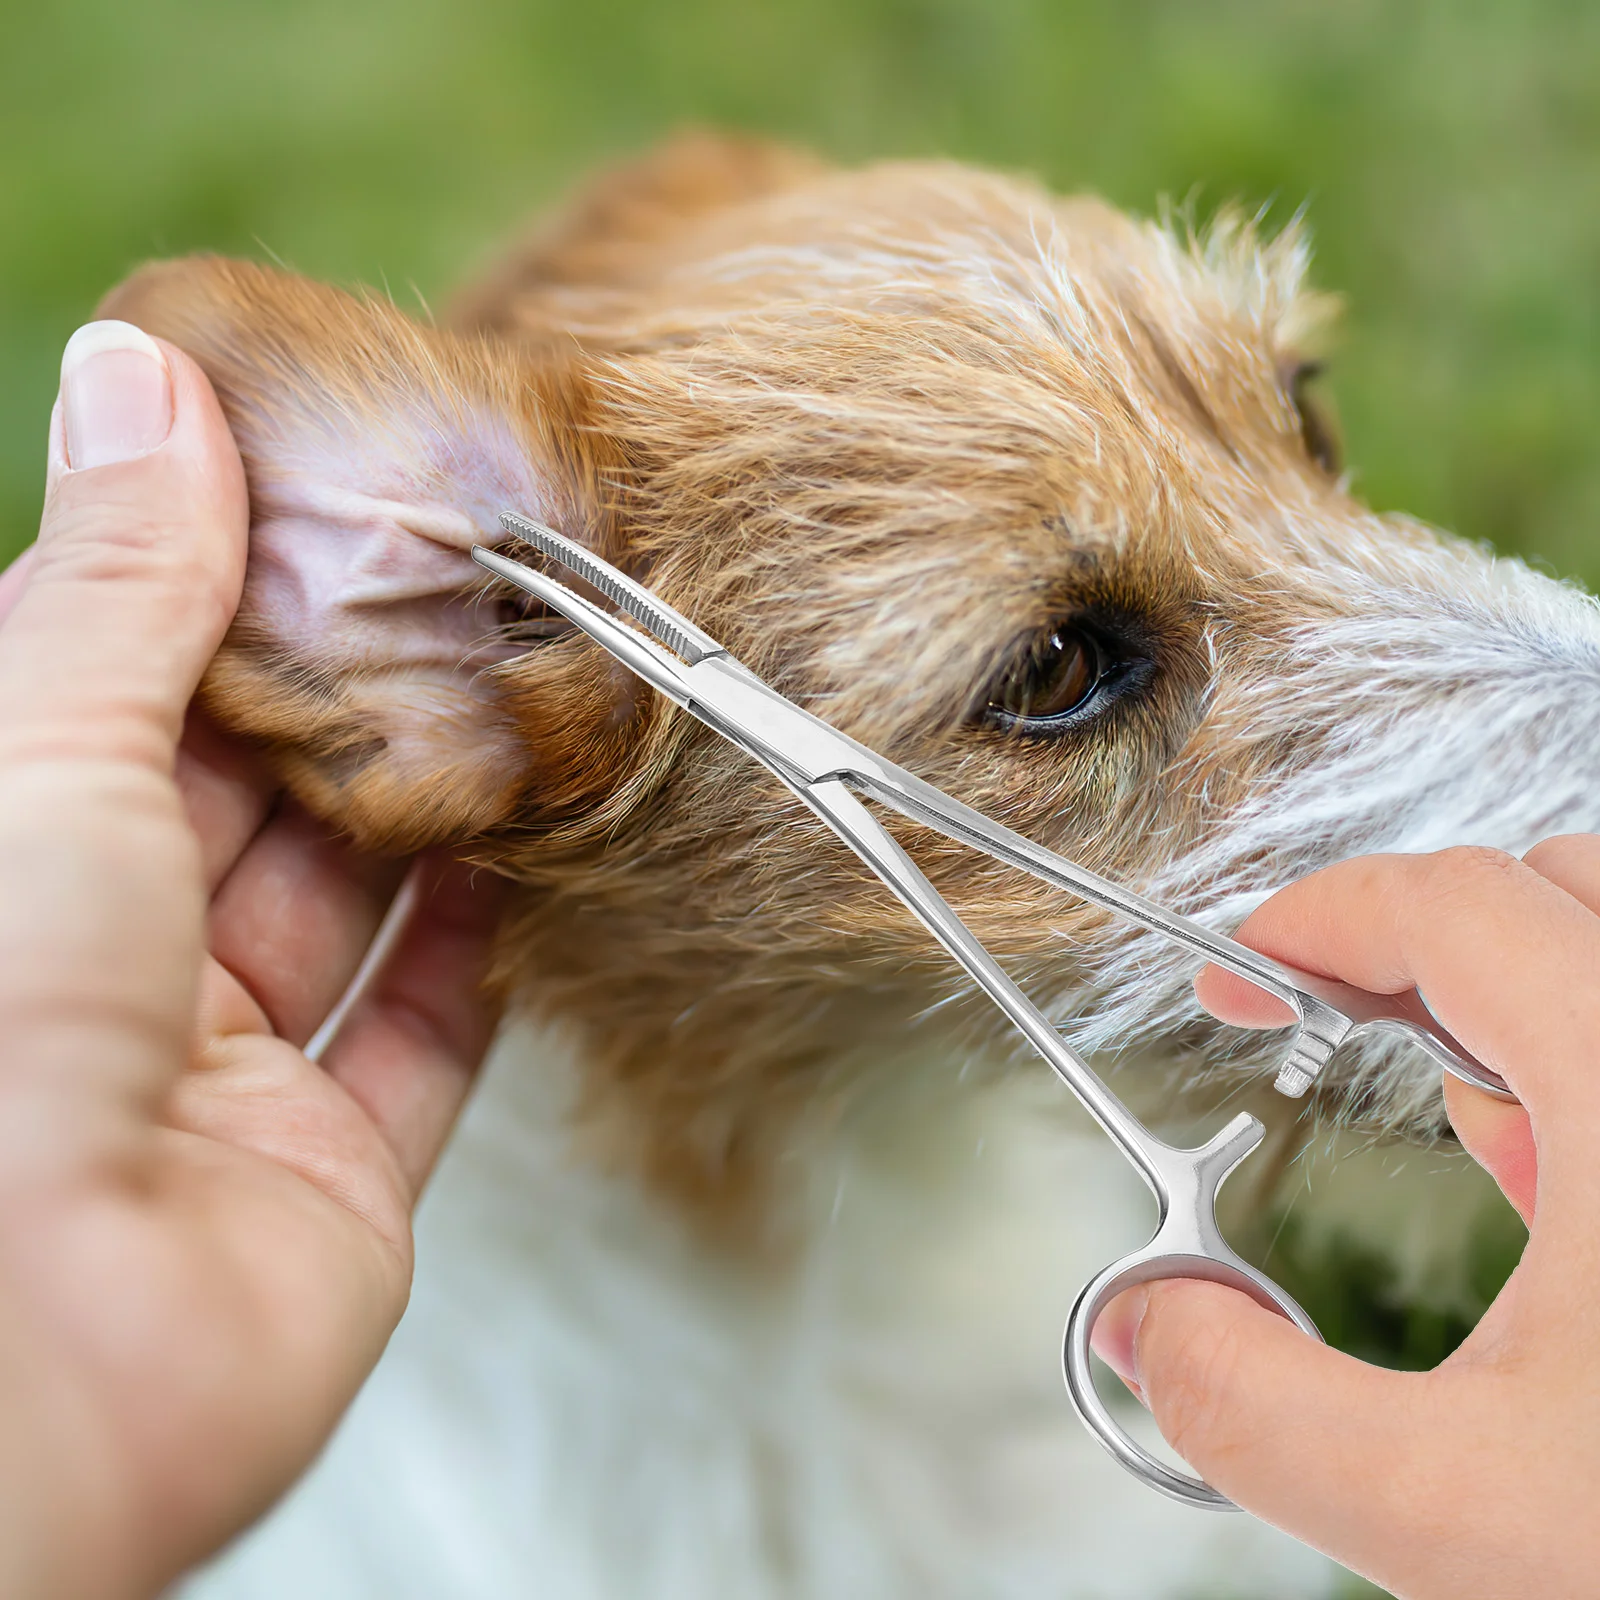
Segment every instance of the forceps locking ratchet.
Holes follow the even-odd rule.
[[[1142,1124],[1006,974],[865,804],[867,797],[954,840],[1117,914],[1236,974],[1289,1006],[1298,1020],[1274,1085],[1291,1099],[1305,1094],[1339,1046],[1365,1034],[1392,1032],[1421,1048],[1442,1069],[1501,1098],[1513,1098],[1503,1079],[1475,1059],[1430,1013],[1418,995],[1380,995],[1298,971],[1145,899],[1026,838],[894,765],[777,693],[693,623],[591,551],[542,525],[508,512],[500,517],[505,531],[571,572],[609,600],[635,627],[558,581],[486,547],[473,547],[477,564],[559,613],[669,699],[744,750],[809,807],[895,894],[1041,1055],[1145,1180],[1158,1202],[1158,1225],[1148,1244],[1104,1268],[1082,1289],[1067,1319],[1063,1366],[1069,1398],[1088,1429],[1119,1462],[1155,1489],[1186,1503],[1217,1510],[1238,1509],[1201,1479],[1163,1463],[1129,1435],[1114,1418],[1093,1384],[1089,1340],[1094,1321],[1116,1294],[1141,1283],[1172,1277],[1207,1278],[1244,1292],[1318,1338],[1314,1323],[1289,1295],[1230,1249],[1216,1224],[1215,1199],[1222,1182],[1261,1142],[1266,1128],[1255,1116],[1243,1112],[1197,1149],[1170,1146]]]

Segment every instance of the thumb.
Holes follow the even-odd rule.
[[[40,536],[22,578],[7,586],[11,607],[0,628],[0,985],[0,1016],[7,1048],[0,1052],[0,1167],[12,1181],[66,1159],[94,1163],[140,1139],[191,1042],[205,903],[197,843],[187,825],[171,771],[186,704],[231,618],[242,585],[248,512],[242,467],[216,399],[198,367],[125,323],[94,323],[76,333],[63,358],[62,393],[52,428],[51,475]]]
[[[2,624],[24,591],[33,556],[33,548],[30,546],[22,551],[0,575],[0,624]]]
[[[1128,1291],[1106,1308],[1095,1329],[1095,1349],[1125,1380],[1132,1379],[1166,1440],[1203,1479],[1249,1511],[1349,1564],[1360,1565],[1373,1504],[1401,1505],[1417,1477],[1418,1441],[1429,1437],[1418,1414],[1427,1401],[1426,1375],[1391,1372],[1365,1365],[1304,1335],[1286,1320],[1233,1290],[1208,1282],[1166,1279]]]
[[[247,521],[242,465],[210,385],[187,357],[125,323],[105,321],[80,328],[63,352],[61,397],[52,423],[49,485],[40,536],[0,634],[0,756],[129,757],[169,768],[186,703],[233,615],[242,585]]]

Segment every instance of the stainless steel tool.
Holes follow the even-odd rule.
[[[1207,1278],[1240,1290],[1318,1338],[1316,1326],[1290,1296],[1231,1250],[1216,1225],[1215,1197],[1223,1181],[1263,1139],[1264,1124],[1243,1112],[1199,1148],[1176,1148],[1157,1137],[1137,1119],[997,964],[864,803],[867,798],[1177,943],[1202,960],[1227,969],[1287,1004],[1299,1018],[1274,1082],[1287,1097],[1303,1096],[1339,1046],[1364,1035],[1388,1031],[1421,1048],[1442,1069],[1501,1098],[1513,1098],[1503,1079],[1474,1059],[1427,1010],[1417,995],[1379,995],[1297,971],[1148,900],[1039,845],[929,785],[787,700],[740,663],[721,644],[624,574],[562,534],[507,512],[500,519],[506,531],[586,582],[616,606],[627,622],[541,572],[481,546],[472,552],[479,565],[562,615],[661,693],[752,756],[814,811],[896,895],[1031,1043],[1143,1177],[1158,1201],[1158,1227],[1147,1245],[1108,1265],[1083,1288],[1066,1321],[1064,1363],[1068,1393],[1083,1422],[1117,1460],[1153,1487],[1185,1503],[1224,1511],[1237,1508],[1200,1479],[1160,1462],[1120,1427],[1094,1387],[1088,1339],[1096,1317],[1119,1292],[1144,1282],[1171,1277]]]

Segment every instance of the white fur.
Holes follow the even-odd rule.
[[[1455,587],[1440,586],[1441,555],[1434,551],[1413,586],[1392,570],[1384,580],[1345,574],[1344,616],[1305,627],[1270,677],[1243,690],[1251,736],[1268,742],[1330,734],[1315,760],[1270,780],[1197,849],[1172,860],[1148,887],[1154,898],[1224,929],[1234,927],[1276,886],[1333,861],[1375,851],[1425,852],[1468,843],[1519,853],[1550,834],[1600,828],[1600,603],[1511,561],[1461,566]],[[1090,1001],[1075,991],[1059,1000],[1060,1013],[1085,1049],[1106,1051],[1134,1039],[1170,1038],[1194,1023],[1190,962],[1151,935],[1134,933],[1102,969]],[[1436,1074],[1416,1051],[1380,1046],[1346,1050],[1329,1071],[1348,1111],[1388,1130],[1424,1134],[1439,1129],[1442,1110]],[[1278,1058],[1263,1036],[1236,1033],[1230,1041],[1242,1071]],[[1219,1065],[1214,1049],[1204,1058],[1207,1073]]]

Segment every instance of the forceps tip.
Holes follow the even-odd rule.
[[[709,656],[725,653],[722,644],[657,597],[652,592],[579,543],[538,522],[511,511],[501,511],[499,519],[503,528],[599,591],[616,608],[635,621],[690,666]]]
[[[1300,1099],[1307,1093],[1315,1080],[1315,1074],[1292,1058],[1280,1068],[1274,1082],[1275,1090],[1289,1099]]]

